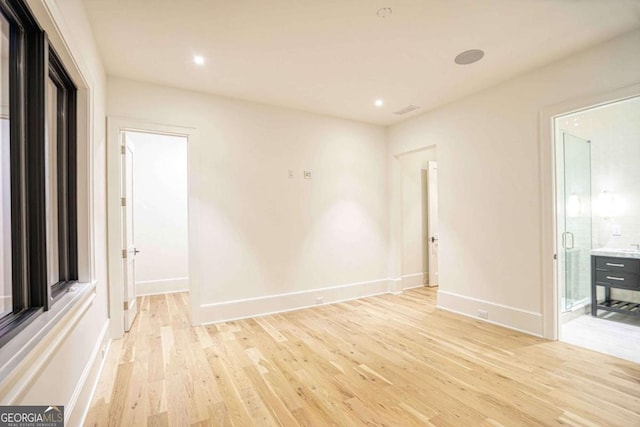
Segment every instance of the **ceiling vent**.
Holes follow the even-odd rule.
[[[416,110],[420,108],[419,106],[413,105],[409,105],[397,111],[396,111],[392,113],[398,115],[403,115]]]

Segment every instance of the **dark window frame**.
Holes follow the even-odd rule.
[[[0,0],[0,14],[10,23],[9,58],[9,82],[11,225],[12,312],[0,318],[0,347],[5,344],[42,312],[47,311],[64,290],[78,280],[77,227],[77,164],[76,143],[77,131],[76,118],[77,114],[76,87],[55,52],[48,45],[46,36],[23,0]],[[58,202],[65,214],[59,221],[60,230],[64,230],[64,238],[59,240],[58,245],[64,252],[64,269],[60,269],[61,276],[59,282],[49,288],[47,280],[46,201],[45,194],[46,82],[49,75],[55,81],[59,91],[57,116],[58,124],[57,143],[63,146],[65,150],[58,150],[58,171],[65,179],[59,180],[58,193]]]
[[[56,115],[57,145],[57,176],[58,229],[59,281],[51,286],[50,297],[54,299],[61,295],[66,288],[78,281],[77,226],[77,197],[76,138],[76,119],[77,115],[76,88],[54,50],[50,46],[48,55],[49,63],[49,77],[57,88],[57,110]]]

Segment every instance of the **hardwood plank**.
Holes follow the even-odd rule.
[[[640,425],[640,365],[560,342],[552,342],[436,309],[436,289],[418,288],[399,295],[385,295],[297,311],[194,328],[190,326],[188,294],[182,293],[139,298],[140,313],[131,331],[121,341],[113,342],[85,424],[95,426],[146,425],[155,426],[266,425],[297,426],[351,425],[494,426],[539,425],[623,426]]]

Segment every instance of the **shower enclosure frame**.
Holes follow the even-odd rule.
[[[557,278],[559,285],[559,309],[561,313],[575,311],[589,304],[591,288],[591,268],[592,224],[591,181],[592,177],[591,162],[591,142],[558,125],[558,120],[567,116],[558,116],[556,120],[555,132],[556,136],[555,152],[556,156],[556,212],[558,273]]]

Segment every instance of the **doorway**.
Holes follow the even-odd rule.
[[[133,174],[134,226],[135,245],[138,251],[136,265],[135,295],[139,296],[188,291],[188,255],[187,138],[183,136],[168,135],[135,131],[126,131],[126,142],[135,148],[135,170]]]
[[[437,286],[438,280],[438,240],[437,163],[435,146],[398,156],[401,173],[401,185],[402,189],[401,212],[402,235],[401,244],[402,257],[401,267],[402,289],[404,290],[420,286]]]
[[[640,208],[637,189],[640,178],[636,162],[640,157],[640,97],[634,97],[554,117],[556,184],[556,228],[557,266],[556,270],[558,327],[560,340],[633,361],[640,362],[640,300]]]
[[[109,141],[108,166],[109,284],[110,315],[112,326],[112,337],[119,338],[125,332],[131,329],[137,317],[139,297],[158,294],[187,291],[191,292],[194,280],[193,267],[189,261],[197,245],[194,237],[192,200],[195,189],[189,177],[193,170],[189,149],[196,134],[193,129],[142,123],[126,119],[110,118],[108,132]]]

